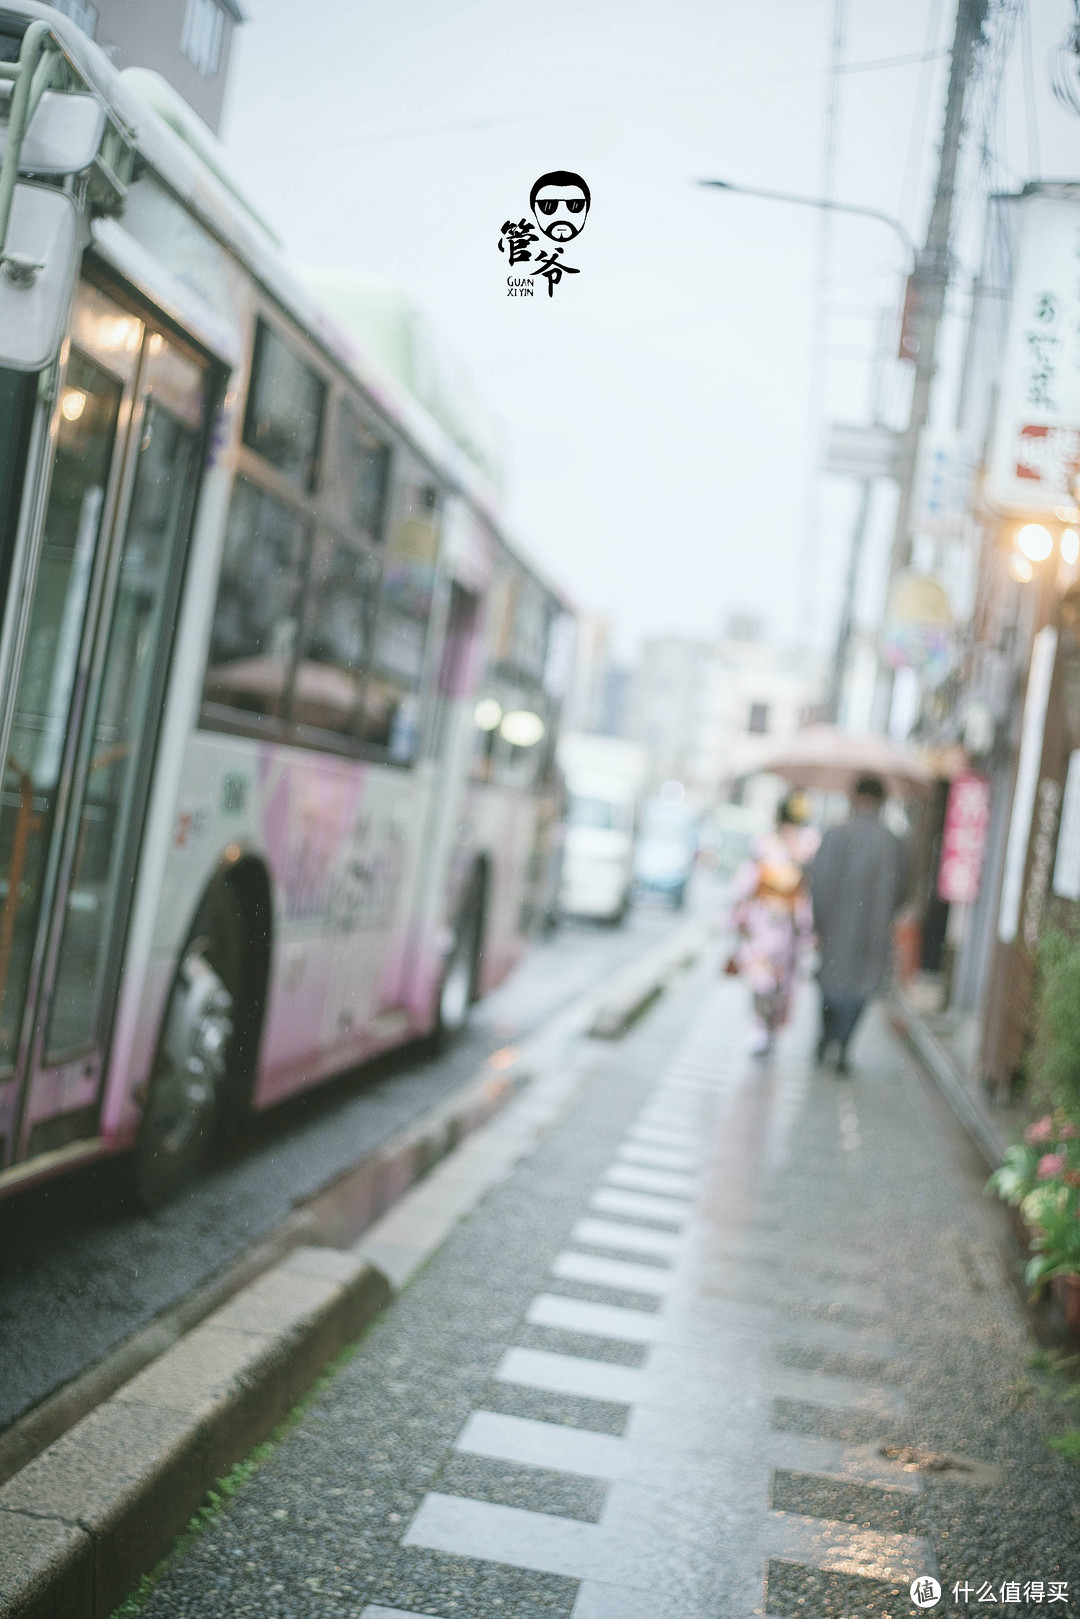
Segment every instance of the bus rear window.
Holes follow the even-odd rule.
[[[337,438],[338,470],[342,520],[376,543],[381,540],[390,462],[390,447],[361,420],[351,403],[343,399],[339,413]]]
[[[244,430],[244,442],[302,489],[313,488],[326,393],[325,384],[294,350],[264,323],[259,322]]]
[[[207,703],[268,716],[281,717],[294,657],[306,545],[305,525],[295,512],[245,479],[237,479],[227,525],[224,556],[214,619],[204,698]]]

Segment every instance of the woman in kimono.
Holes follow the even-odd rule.
[[[818,834],[807,825],[809,804],[805,794],[796,791],[784,799],[778,809],[776,829],[758,840],[752,856],[737,873],[733,886],[732,924],[738,937],[732,960],[734,970],[746,980],[753,997],[753,1017],[749,1050],[760,1057],[769,1051],[776,1033],[788,1020],[793,982],[799,955],[812,936],[812,915],[805,870],[817,850]]]

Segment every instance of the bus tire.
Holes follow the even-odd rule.
[[[446,957],[440,981],[436,1012],[436,1038],[440,1044],[448,1043],[463,1030],[467,1023],[471,1006],[476,997],[477,982],[483,931],[484,889],[482,874],[477,870],[471,878],[457,912],[452,945]]]
[[[141,1205],[152,1210],[168,1202],[196,1177],[204,1164],[226,1110],[239,1011],[243,938],[240,915],[221,884],[211,889],[199,911],[176,972],[162,1024],[157,1055],[135,1147],[134,1169],[135,1191]]]

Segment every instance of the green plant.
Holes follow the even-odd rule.
[[[1059,911],[1057,925],[1048,929],[1038,944],[1035,1033],[1032,1063],[1035,1096],[1050,1107],[1061,1107],[1071,1119],[1080,1118],[1080,930]]]
[[[1033,1256],[1025,1269],[1025,1280],[1035,1295],[1054,1277],[1080,1273],[1080,1214],[1077,1202],[1077,1190],[1055,1178],[1044,1182],[1026,1196],[1020,1206],[1022,1217],[1036,1230],[1031,1242]]]
[[[1004,1161],[997,1171],[992,1174],[986,1187],[1012,1206],[1019,1206],[1035,1187],[1040,1154],[1037,1147],[1023,1143],[1015,1143],[1006,1150]]]
[[[1035,1297],[1053,1277],[1080,1274],[1080,1130],[1061,1107],[1028,1126],[1023,1142],[1011,1145],[1000,1168],[991,1176],[986,1188],[1020,1210],[1021,1216],[1033,1233],[1030,1243],[1032,1254],[1024,1275]]]
[[[1067,1429],[1061,1434],[1047,1440],[1048,1445],[1070,1462],[1080,1463],[1080,1428],[1072,1427]]]

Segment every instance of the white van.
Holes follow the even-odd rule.
[[[624,918],[630,904],[633,883],[637,811],[648,764],[644,748],[621,739],[577,733],[561,738],[558,759],[566,781],[567,807],[559,907],[564,914],[618,923]]]

